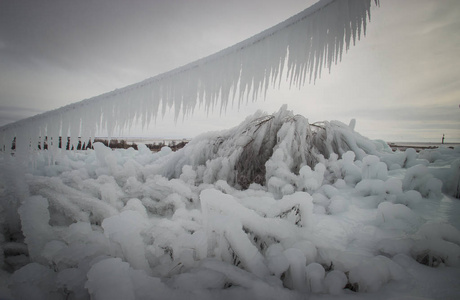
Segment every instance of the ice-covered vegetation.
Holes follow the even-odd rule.
[[[231,130],[202,134],[176,153],[167,147],[153,154],[144,144],[134,148],[113,150],[96,142],[93,150],[69,151],[57,148],[59,137],[77,148],[78,138],[86,141],[102,128],[110,135],[116,130],[128,128],[136,119],[145,124],[156,118],[159,108],[175,107],[176,115],[191,113],[198,103],[208,110],[220,103],[223,110],[234,97],[238,102],[250,97],[254,99],[284,78],[296,85],[318,78],[323,67],[330,68],[365,30],[372,0],[322,0],[307,10],[260,34],[209,57],[134,85],[0,128],[0,299],[276,299],[437,299],[458,299],[460,270],[460,149],[441,148],[417,153],[412,149],[393,153],[383,141],[371,141],[354,131],[354,120],[347,125],[337,121],[310,124],[305,117],[293,114],[284,107],[272,116],[259,112]],[[42,150],[46,136],[50,149],[39,151],[36,146],[41,141]],[[16,152],[7,151],[15,137]]]
[[[283,107],[279,112],[269,115],[259,112],[231,130],[204,134],[194,139],[184,148],[174,153],[167,147],[154,154],[141,144],[137,149],[110,149],[99,143],[87,151],[44,150],[34,152],[27,161],[3,152],[0,157],[0,298],[13,299],[295,299],[337,297],[349,299],[454,299],[459,296],[460,261],[459,200],[460,149],[441,148],[417,153],[411,149],[404,152],[391,152],[384,142],[369,140],[354,131],[354,121],[348,125],[335,121],[310,125],[305,117],[294,114]]]

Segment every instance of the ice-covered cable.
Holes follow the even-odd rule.
[[[110,138],[115,131],[130,127],[136,118],[146,125],[156,118],[161,105],[163,116],[167,107],[174,107],[176,120],[181,113],[185,115],[193,113],[197,104],[203,104],[205,111],[213,110],[220,102],[220,110],[225,109],[230,102],[237,99],[238,104],[247,99],[255,100],[271,86],[286,78],[294,86],[300,86],[307,82],[314,81],[321,76],[321,70],[325,67],[330,70],[333,63],[340,61],[343,53],[365,33],[372,0],[322,0],[298,14],[250,38],[214,54],[173,70],[120,89],[72,104],[0,127],[0,150],[9,150],[14,139],[17,152],[26,152],[30,149],[35,149],[46,140],[48,147],[57,148],[60,136],[64,147],[69,138],[71,145],[77,146],[79,136],[83,143],[93,138],[96,132],[106,129]],[[375,4],[379,5],[379,0],[374,0]]]

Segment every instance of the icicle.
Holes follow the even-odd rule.
[[[207,57],[173,70],[123,88],[4,126],[0,128],[1,149],[9,149],[14,138],[18,147],[27,150],[36,149],[39,135],[43,140],[45,131],[49,144],[52,140],[56,146],[61,135],[64,146],[70,136],[71,144],[76,147],[78,136],[81,136],[81,142],[85,143],[101,130],[107,130],[109,138],[114,134],[130,127],[134,119],[140,120],[143,127],[148,126],[152,119],[156,120],[160,106],[163,117],[167,108],[173,109],[176,122],[181,112],[183,116],[193,112],[197,104],[208,112],[217,107],[220,100],[220,113],[227,107],[231,93],[233,98],[238,98],[238,106],[246,99],[256,101],[261,93],[265,94],[270,83],[280,82],[283,78],[300,88],[308,77],[310,83],[320,77],[322,68],[327,67],[330,71],[332,64],[341,60],[343,49],[348,50],[351,42],[355,43],[366,30],[367,19],[370,15],[371,0],[322,0],[291,18],[248,39]],[[379,4],[379,0],[374,0],[375,4]],[[284,69],[285,63],[287,67],[286,73]]]

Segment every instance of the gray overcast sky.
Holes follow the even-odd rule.
[[[0,126],[134,83],[180,66],[223,49],[278,23],[313,4],[316,0],[193,0],[135,1],[117,0],[0,0]],[[195,114],[175,124],[169,114],[143,132],[133,130],[130,135],[160,137],[192,137],[205,131],[226,129],[236,125],[258,109],[274,113],[284,102],[295,112],[309,118],[310,122],[336,119],[347,123],[354,117],[357,121],[356,131],[370,138],[391,141],[440,141],[444,132],[447,142],[460,142],[460,0],[381,0],[381,7],[372,9],[372,18],[367,35],[343,57],[343,61],[334,67],[313,85],[291,90],[286,86],[268,92],[267,98],[241,107],[229,107],[223,116],[217,111],[208,116],[196,109]]]

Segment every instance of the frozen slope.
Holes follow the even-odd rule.
[[[348,125],[335,121],[310,125],[306,118],[294,114],[283,107],[279,112],[269,115],[259,112],[231,130],[202,134],[176,153],[165,147],[158,153],[152,153],[146,148],[113,151],[99,143],[89,151],[41,151],[33,153],[28,164],[14,156],[0,154],[0,299],[338,299],[458,299],[460,271],[459,199],[453,197],[458,190],[460,149],[444,148],[420,152],[391,152],[383,142],[369,140],[354,131],[354,121]]]

